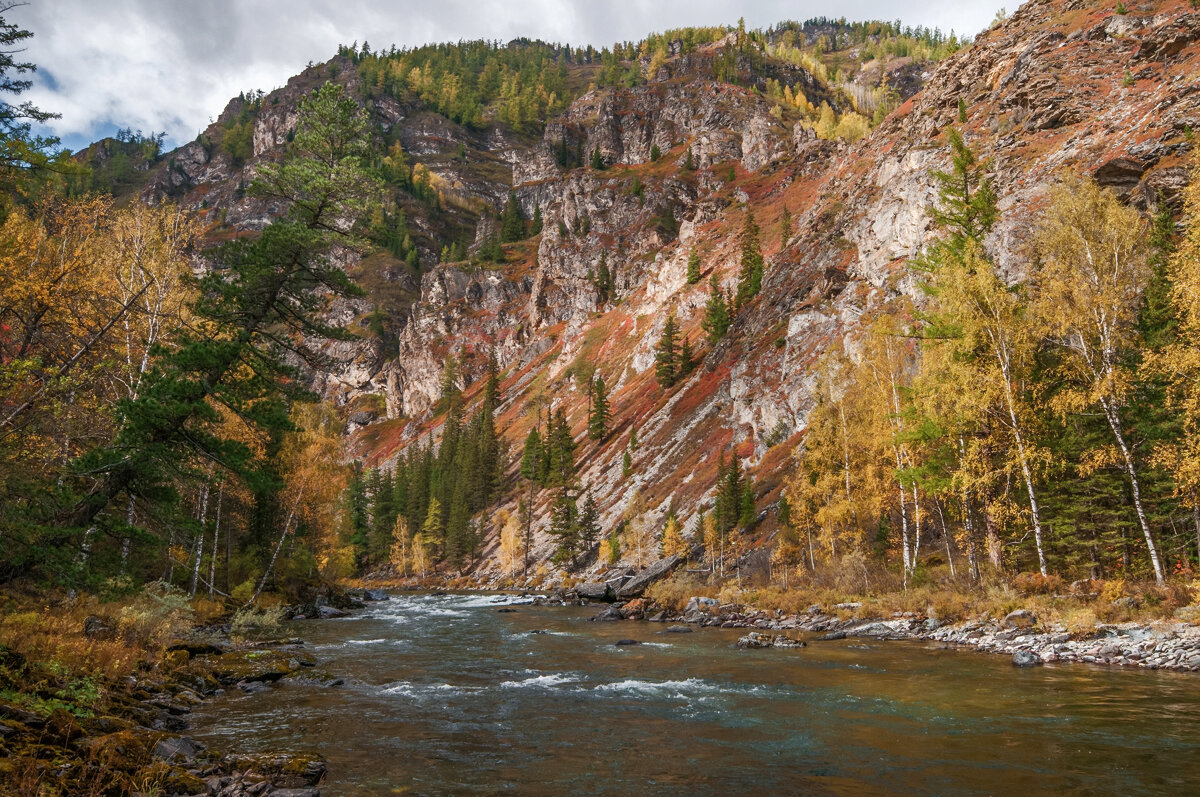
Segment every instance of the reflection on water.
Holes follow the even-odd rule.
[[[244,751],[298,749],[321,751],[330,761],[327,795],[486,793],[557,794],[1005,794],[1200,793],[1200,681],[1195,674],[1098,669],[1075,665],[1016,670],[1003,658],[905,643],[827,642],[792,650],[736,650],[737,632],[712,629],[676,635],[653,623],[586,623],[596,609],[517,606],[515,612],[497,613],[497,605],[518,600],[487,595],[401,595],[350,618],[296,624],[325,672],[346,680],[341,688],[286,682],[265,693],[232,692],[205,703],[193,717],[193,735],[220,748]],[[625,637],[646,644],[616,646]]]

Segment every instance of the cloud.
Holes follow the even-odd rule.
[[[341,43],[369,41],[374,48],[482,38],[506,41],[520,36],[600,46],[679,26],[734,23],[741,13],[752,28],[799,17],[834,16],[852,19],[900,18],[906,23],[972,34],[986,26],[1000,6],[990,0],[897,0],[810,0],[802,5],[782,0],[764,0],[739,6],[717,0],[629,0],[625,2],[561,0],[458,0],[383,2],[368,0],[210,0],[204,3],[181,0],[37,0],[9,11],[10,20],[34,32],[26,56],[40,67],[27,97],[39,107],[62,114],[49,128],[74,149],[122,127],[164,132],[175,145],[191,139],[240,91],[279,87],[311,61],[326,61]]]

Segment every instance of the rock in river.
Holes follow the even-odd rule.
[[[1042,664],[1042,660],[1036,653],[1026,650],[1018,650],[1013,654],[1012,661],[1013,665],[1019,667],[1032,667]]]

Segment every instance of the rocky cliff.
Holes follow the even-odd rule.
[[[791,114],[779,112],[757,85],[713,81],[710,64],[729,41],[674,55],[642,86],[586,90],[536,138],[509,133],[500,125],[470,130],[422,107],[369,94],[345,59],[312,68],[256,102],[252,155],[239,164],[214,143],[224,122],[243,111],[236,100],[207,135],[169,156],[145,190],[152,197],[175,197],[211,215],[216,236],[252,232],[277,209],[244,195],[256,164],[286,146],[300,95],[327,77],[343,82],[369,104],[382,131],[428,170],[445,192],[438,214],[411,202],[405,207],[420,251],[420,275],[384,255],[346,264],[369,288],[364,302],[338,310],[353,323],[382,307],[396,333],[389,342],[374,338],[326,347],[339,364],[313,378],[328,398],[352,406],[353,451],[372,465],[385,465],[411,443],[438,434],[437,403],[442,362],[458,356],[469,398],[493,349],[503,370],[501,434],[516,453],[532,421],[527,407],[539,400],[566,409],[578,441],[581,478],[596,494],[607,530],[637,497],[653,517],[672,503],[685,518],[711,493],[719,454],[739,457],[756,475],[764,539],[772,526],[769,513],[812,404],[813,360],[835,339],[855,335],[858,316],[896,292],[920,293],[906,266],[933,233],[927,209],[934,197],[933,170],[949,164],[942,132],[958,124],[972,147],[992,161],[1003,214],[987,243],[1001,264],[1014,273],[1024,268],[1030,223],[1050,185],[1064,172],[1088,173],[1143,209],[1177,199],[1200,108],[1200,16],[1186,0],[1132,3],[1127,14],[1086,0],[1029,0],[1018,12],[939,64],[899,64],[892,73],[914,91],[866,137],[853,145],[818,138]],[[744,207],[754,210],[768,263],[762,291],[714,348],[701,343],[700,322],[711,276],[730,288],[736,280]],[[486,240],[511,186],[527,216],[541,212],[542,234],[506,248],[503,264],[437,263],[437,236],[448,227],[470,231],[476,245]],[[665,392],[654,380],[654,348],[670,311],[703,361],[681,384]],[[614,431],[599,444],[585,438],[585,379],[599,373],[610,388]],[[835,105],[848,100],[798,66],[774,64],[772,77]],[[587,155],[598,152],[607,168],[565,167],[557,153],[567,147]],[[602,297],[593,278],[602,256],[615,276],[612,292]],[[703,280],[687,285],[686,260],[693,247],[702,257]],[[621,465],[631,427],[640,439],[628,477]],[[796,221],[786,241],[778,230],[785,208]],[[550,542],[539,530],[538,553],[547,556]],[[544,531],[546,506],[539,505],[538,529]]]

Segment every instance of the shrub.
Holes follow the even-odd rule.
[[[232,634],[243,636],[247,636],[255,632],[275,631],[286,617],[286,609],[283,607],[261,608],[253,606],[247,606],[240,609],[234,614],[230,628]]]
[[[160,645],[178,636],[191,627],[193,620],[193,611],[184,592],[162,581],[146,585],[141,595],[130,604],[121,609],[117,618],[117,626],[120,634],[130,641],[147,646]]]

